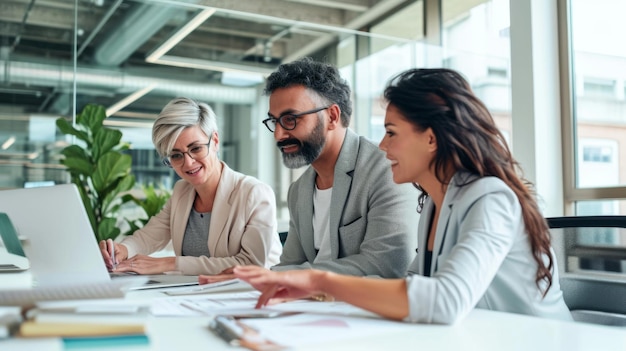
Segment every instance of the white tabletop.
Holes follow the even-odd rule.
[[[626,330],[618,327],[609,327],[573,322],[563,322],[498,312],[476,309],[467,318],[453,326],[406,324],[399,323],[396,330],[373,336],[368,336],[325,343],[323,334],[319,338],[319,342],[306,345],[298,345],[292,349],[301,350],[434,350],[547,350],[551,351],[594,350],[626,350]],[[169,318],[150,318],[147,323],[147,329],[150,340],[150,345],[140,350],[237,350],[216,336],[208,328],[210,317]],[[0,350],[62,350],[63,346],[59,339],[53,338],[31,339],[14,339],[0,340]],[[115,350],[125,350],[116,346]],[[128,350],[138,350],[135,346]]]
[[[575,322],[565,322],[507,313],[476,309],[463,320],[451,326],[383,322],[385,326],[381,332],[329,341],[324,339],[324,333],[312,326],[302,327],[306,333],[319,333],[319,338],[304,344],[293,345],[295,350],[376,350],[380,349],[436,351],[451,350],[547,350],[551,351],[596,350],[626,350],[626,328],[604,326]],[[155,317],[151,316],[146,319],[146,327],[150,342],[147,347],[116,347],[115,350],[237,350],[209,331],[208,326],[212,317]],[[63,344],[59,338],[25,339],[20,338],[0,340],[0,350],[63,350]],[[166,296],[158,290],[132,291],[127,295],[127,299],[137,300],[157,298]],[[20,280],[17,275],[11,278]]]

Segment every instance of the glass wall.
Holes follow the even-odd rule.
[[[130,0],[113,2],[78,1],[78,6],[62,1],[37,2],[30,8],[21,0],[4,1],[0,17],[1,39],[0,52],[2,88],[0,98],[0,189],[69,182],[63,166],[59,164],[60,150],[75,141],[59,133],[54,122],[59,117],[71,120],[89,103],[106,107],[108,117],[104,125],[123,131],[123,141],[131,143],[132,170],[139,184],[153,184],[170,189],[178,178],[172,170],[162,165],[152,145],[150,133],[153,119],[169,100],[178,96],[187,96],[209,103],[218,114],[221,140],[220,157],[236,170],[256,176],[272,185],[276,191],[281,219],[287,219],[286,195],[289,184],[303,171],[283,168],[272,138],[259,124],[267,110],[266,99],[261,93],[264,78],[281,62],[308,55],[337,64],[353,88],[354,112],[352,128],[378,143],[383,134],[384,105],[379,96],[389,78],[407,68],[444,66],[460,70],[467,76],[477,93],[487,104],[505,134],[510,135],[510,103],[508,23],[508,1],[442,1],[439,8],[443,22],[438,33],[426,33],[427,24],[440,16],[425,19],[425,5],[434,1],[411,1],[399,9],[382,3],[370,8],[346,5],[337,11],[311,7],[295,20],[280,16],[294,14],[273,2],[265,2],[266,8],[250,10],[233,3],[231,8],[212,8],[192,2]],[[442,46],[433,45],[432,35],[437,35]],[[364,18],[380,17],[363,26]],[[345,16],[345,23],[339,23],[339,13]]]
[[[0,2],[0,189],[70,182],[60,161],[59,149],[75,141],[60,134],[54,123],[60,117],[70,120],[90,102],[108,108],[107,126],[120,129],[131,146],[134,173],[140,183],[154,183],[170,189],[176,179],[174,172],[162,165],[152,146],[150,131],[153,119],[169,100],[180,95],[208,102],[218,114],[221,138],[220,157],[233,168],[261,179],[275,188],[280,218],[287,221],[286,196],[289,184],[303,171],[284,168],[271,134],[260,123],[267,112],[267,98],[262,95],[263,79],[279,64],[305,55],[335,63],[353,88],[354,113],[351,128],[377,142],[383,137],[384,104],[379,98],[390,76],[410,67],[450,67],[466,75],[477,95],[486,103],[506,138],[512,143],[514,117],[511,106],[511,42],[509,36],[509,0],[429,0],[407,1],[402,8],[381,1],[369,6],[339,2],[331,9],[293,2],[265,1],[259,7],[247,8],[241,2],[229,2],[218,10],[195,2],[125,0],[112,2],[51,0],[32,4],[23,0],[8,0]],[[566,187],[567,214],[624,214],[626,152],[623,141],[624,110],[626,54],[620,45],[618,16],[624,9],[621,1],[558,0],[560,6],[567,4],[569,36],[563,40],[571,40],[572,146],[565,145],[563,159],[572,158],[570,187]]]

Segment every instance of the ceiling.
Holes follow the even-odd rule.
[[[369,27],[396,10],[413,2],[409,0],[192,0],[185,1],[83,0],[70,1],[66,0],[1,0],[0,8],[0,115],[24,115],[41,114],[72,115],[74,98],[77,112],[87,103],[97,103],[109,108],[109,113],[114,117],[152,118],[170,98],[183,95],[197,98],[208,102],[253,103],[258,91],[252,85],[257,84],[280,63],[291,61],[301,56],[316,55],[342,38],[353,34],[366,35]]]

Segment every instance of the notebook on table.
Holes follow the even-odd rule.
[[[60,282],[69,283],[100,283],[112,280],[102,258],[98,244],[76,185],[72,184],[62,184],[53,186],[4,190],[0,191],[0,212],[5,212],[13,224],[18,235],[27,238],[23,249],[30,262],[30,270],[37,285],[56,285]],[[190,285],[198,285],[197,276],[188,276],[164,274],[143,276],[149,281],[136,288],[151,288]]]
[[[15,229],[7,214],[0,211],[0,241],[3,245],[4,249],[0,249],[0,273],[4,273],[21,272],[29,269],[30,264],[28,258],[27,258]]]

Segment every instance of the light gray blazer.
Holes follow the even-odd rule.
[[[275,196],[271,187],[255,178],[232,170],[222,161],[223,169],[217,189],[213,205],[207,245],[210,257],[181,256],[183,239],[189,216],[197,193],[192,185],[184,180],[180,180],[175,184],[172,195],[161,211],[150,219],[147,224],[132,235],[125,238],[121,243],[127,246],[129,257],[139,254],[147,255],[162,249],[171,241],[176,257],[176,269],[185,275],[216,274],[227,268],[237,265],[256,265],[270,267],[277,263],[282,249],[277,230]]]
[[[418,229],[419,253],[409,268],[410,277],[406,279],[410,311],[407,321],[426,323],[453,323],[468,314],[474,307],[571,321],[571,315],[563,299],[556,262],[553,271],[552,286],[544,298],[535,282],[536,264],[533,258],[528,237],[522,217],[521,206],[515,194],[503,181],[495,177],[477,178],[466,173],[457,173],[448,186],[438,220],[431,267],[431,277],[423,277],[427,235],[434,207],[430,197],[425,203]],[[464,186],[458,186],[470,180],[475,180]]]
[[[388,278],[405,276],[410,257],[414,255],[416,244],[416,228],[418,217],[416,209],[418,191],[410,184],[398,185],[393,182],[390,164],[383,153],[376,145],[348,129],[335,168],[330,211],[330,238],[332,261],[313,263],[316,256],[313,228],[313,197],[316,173],[311,166],[290,187],[288,194],[288,205],[290,216],[290,226],[279,265],[271,269],[278,270],[314,268],[359,276],[373,275]]]

